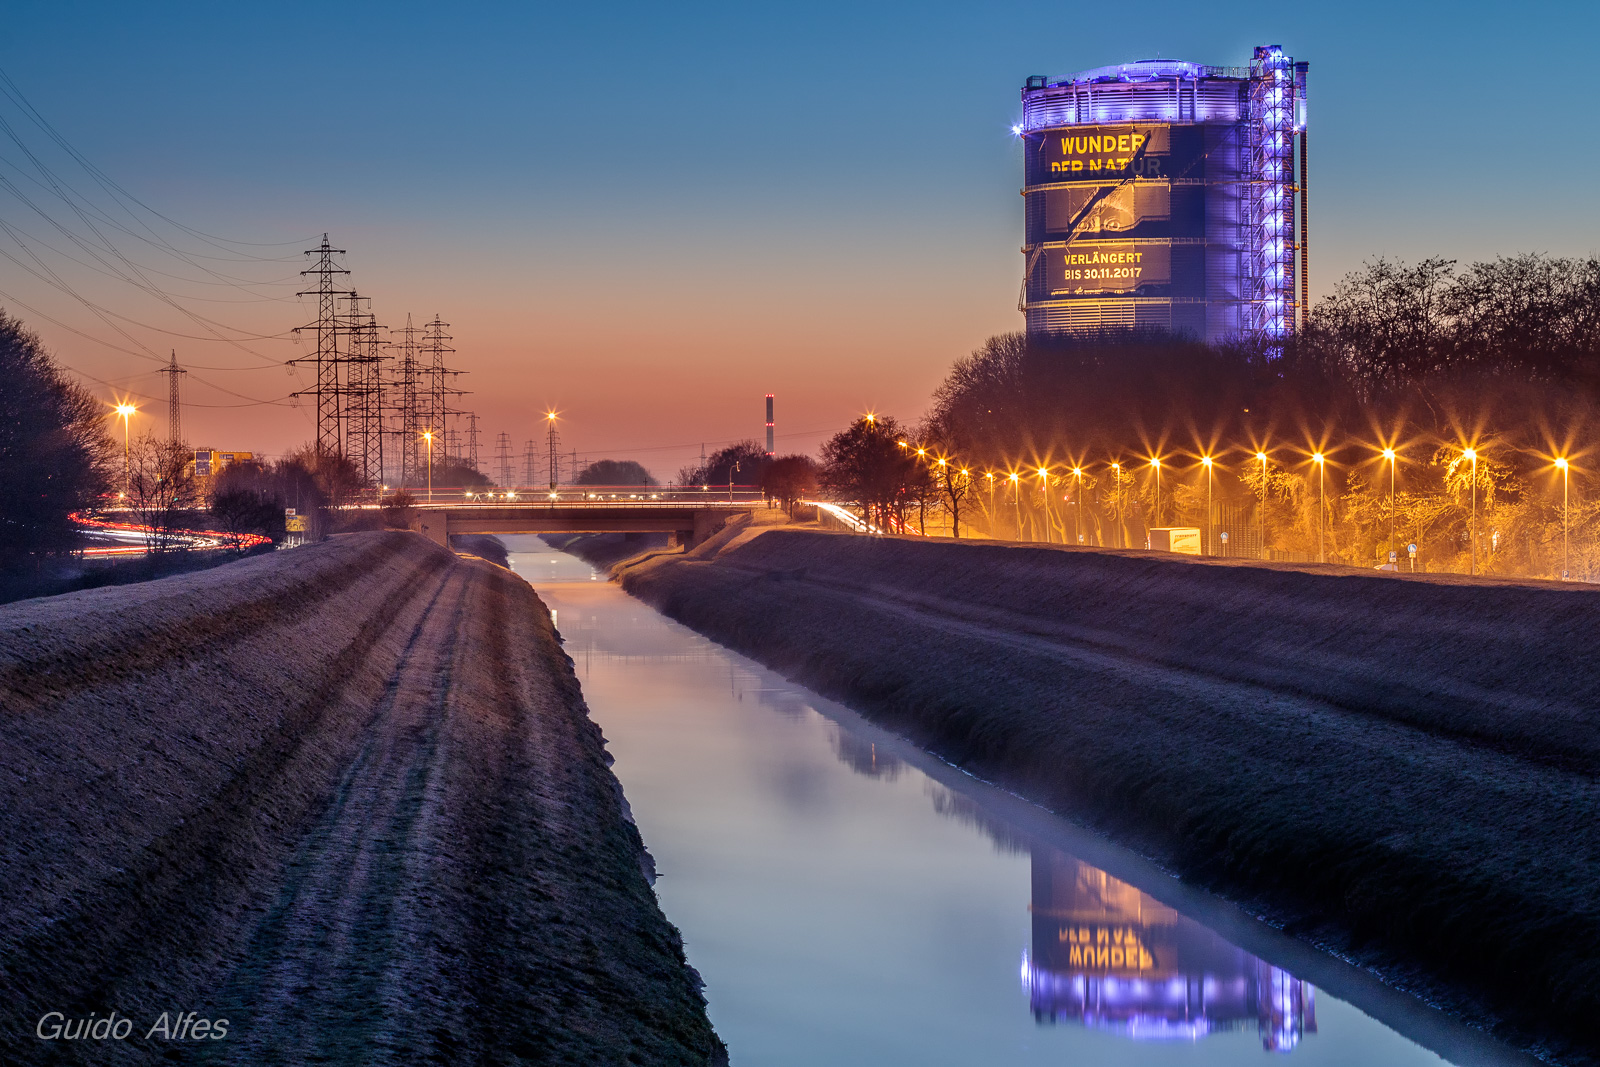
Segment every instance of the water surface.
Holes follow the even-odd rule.
[[[1127,851],[938,762],[848,711],[669,620],[597,576],[586,564],[530,538],[506,537],[513,566],[550,606],[658,872],[656,892],[707,985],[710,1015],[737,1065],[1005,1065],[1009,1064],[1230,1065],[1286,1056],[1302,1066],[1528,1063],[1463,1026],[1179,883]]]

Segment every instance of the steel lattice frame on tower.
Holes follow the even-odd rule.
[[[421,434],[425,430],[421,391],[423,384],[418,358],[417,331],[408,313],[404,328],[391,331],[391,348],[395,355],[394,373],[389,387],[393,408],[392,424],[397,438],[398,486],[407,487],[421,476],[424,459]],[[396,341],[392,339],[397,333],[400,339]]]
[[[475,412],[466,412],[469,425],[466,435],[467,447],[467,459],[470,466],[475,470],[479,470],[479,454],[478,441],[479,431],[477,423],[478,417]]]
[[[175,444],[182,441],[180,408],[180,376],[188,372],[176,364],[175,350],[172,350],[170,364],[159,372],[169,377],[169,441]]]
[[[385,360],[379,335],[379,327],[370,311],[370,300],[352,292],[347,301],[348,312],[344,319],[345,329],[349,338],[344,410],[346,426],[344,432],[345,454],[356,466],[366,484],[375,486],[383,480],[383,423],[384,387],[382,365]]]
[[[302,276],[311,276],[315,282],[312,288],[299,292],[298,296],[316,296],[318,301],[317,319],[312,323],[296,329],[296,333],[309,329],[315,331],[316,353],[313,359],[316,372],[316,451],[323,455],[339,454],[343,451],[341,407],[343,385],[341,369],[346,360],[340,353],[338,342],[340,332],[337,314],[337,299],[352,294],[335,286],[335,275],[348,275],[349,271],[334,264],[333,255],[345,255],[345,250],[332,248],[325,233],[321,245],[303,254],[318,256],[316,266],[301,272]]]
[[[522,485],[530,490],[536,483],[536,463],[539,456],[537,445],[535,439],[528,439],[525,443],[523,456],[524,466],[524,477]]]
[[[1248,332],[1268,340],[1281,340],[1294,330],[1297,323],[1295,167],[1295,134],[1300,127],[1299,98],[1304,89],[1304,72],[1276,45],[1254,49],[1248,85],[1249,109],[1245,216],[1248,235],[1243,275],[1245,327]]]
[[[445,362],[445,356],[456,351],[445,343],[453,338],[444,332],[448,325],[437,316],[423,326],[419,352],[420,370],[425,382],[423,394],[425,428],[441,434],[445,431],[448,408],[447,399],[447,378],[458,372],[450,371]]]
[[[559,437],[555,415],[551,414],[547,418],[548,460],[549,487],[552,491],[556,489],[559,483]]]
[[[496,438],[496,450],[497,472],[499,476],[499,485],[505,489],[513,489],[512,451],[509,433],[501,431]]]

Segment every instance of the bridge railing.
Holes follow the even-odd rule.
[[[516,487],[442,487],[424,488],[408,487],[403,490],[415,504],[552,503],[577,503],[628,502],[685,504],[696,503],[751,503],[767,499],[758,487],[751,485],[693,487],[575,486],[562,485],[552,489],[546,486]],[[389,499],[398,491],[389,487],[379,492],[379,499]]]

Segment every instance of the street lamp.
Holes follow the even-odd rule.
[[[1564,457],[1558,457],[1554,462],[1563,475],[1563,558],[1562,581],[1569,580],[1568,532],[1568,521],[1569,483],[1570,465]]]
[[[1154,471],[1154,481],[1155,489],[1154,496],[1153,517],[1158,524],[1160,520],[1159,506],[1160,502],[1160,479],[1161,465],[1159,457],[1151,457],[1150,464]]]
[[[1079,544],[1085,544],[1086,542],[1083,530],[1083,488],[1082,477],[1083,473],[1080,467],[1075,467],[1071,470],[1077,481],[1076,493],[1077,499],[1077,539]]]
[[[988,521],[991,532],[990,536],[993,536],[995,519],[994,500],[994,473],[990,471],[985,473],[988,481],[989,508],[988,509]]]
[[[1564,583],[1570,572],[1566,563],[1566,498],[1566,482],[1571,473],[1571,465],[1566,462],[1565,456],[1556,456],[1555,461],[1555,469],[1562,471],[1562,579]]]
[[[1324,531],[1325,489],[1325,456],[1319,452],[1313,454],[1313,459],[1317,466],[1319,474],[1319,508],[1318,519],[1319,563],[1325,563]]]
[[[1213,459],[1208,456],[1201,456],[1202,462],[1205,469],[1207,478],[1207,516],[1205,550],[1207,555],[1213,554],[1212,543],[1214,537],[1213,510],[1212,502],[1213,490]]]
[[[1041,500],[1047,537],[1047,543],[1053,543],[1053,531],[1050,516],[1050,502],[1048,494],[1048,469],[1040,466],[1038,473],[1041,479]]]
[[[1384,448],[1382,455],[1388,461],[1391,468],[1391,489],[1389,501],[1389,507],[1391,522],[1391,533],[1389,551],[1389,563],[1396,563],[1395,504],[1395,472],[1397,457],[1396,451],[1392,448]]]
[[[136,412],[136,407],[130,404],[120,403],[115,408],[116,414],[120,416],[124,422],[125,460],[125,472],[123,496],[125,500],[131,491],[131,457],[129,435],[129,420],[132,414]]]
[[[1260,558],[1267,559],[1265,502],[1267,493],[1268,457],[1264,451],[1259,451],[1254,455],[1261,465],[1261,484],[1258,519],[1260,530]]]
[[[1009,474],[1009,480],[1012,484],[1014,507],[1018,542],[1022,540],[1022,530],[1020,508],[1020,474],[1014,471]]]
[[[1471,518],[1469,528],[1469,536],[1471,544],[1471,574],[1476,575],[1476,549],[1477,545],[1476,528],[1476,476],[1477,454],[1475,449],[1468,448],[1463,451],[1463,457],[1471,462]]]
[[[1118,537],[1119,547],[1126,548],[1126,533],[1123,522],[1121,499],[1121,484],[1120,479],[1122,467],[1119,462],[1114,461],[1111,465],[1114,476],[1114,496],[1113,503],[1118,525]]]
[[[427,444],[427,500],[432,503],[431,468],[432,442],[434,435],[432,430],[427,430],[422,433],[423,438]]]

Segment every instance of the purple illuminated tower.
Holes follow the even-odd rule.
[[[1167,60],[1149,60],[1088,70],[1060,79],[1032,76],[1022,91],[1023,118],[1014,130],[1025,146],[1025,271],[1020,304],[1030,335],[1063,334],[1110,328],[1150,327],[1217,341],[1243,336],[1278,341],[1298,327],[1307,293],[1304,159],[1306,63],[1297,63],[1277,45],[1256,48],[1249,67],[1219,67]]]

